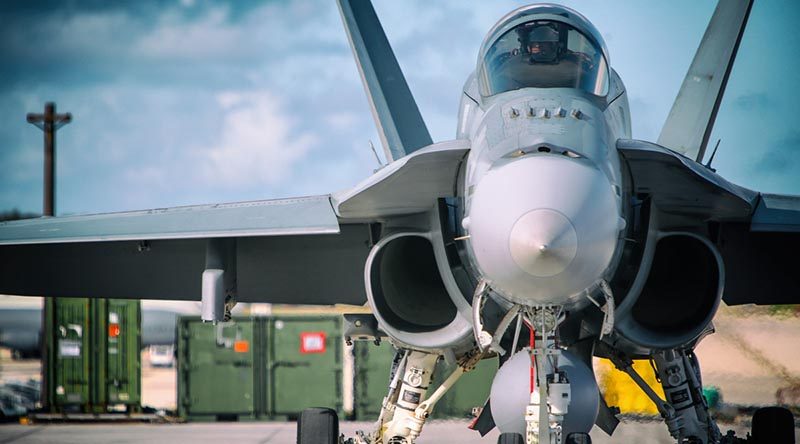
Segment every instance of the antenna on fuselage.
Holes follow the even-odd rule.
[[[708,161],[705,166],[707,168],[713,172],[716,172],[716,169],[712,168],[711,165],[721,141],[719,138],[712,153]]]
[[[376,170],[376,171],[384,167],[385,165],[380,158],[375,147],[373,143],[370,139],[369,141],[369,145],[374,155],[379,166]]]

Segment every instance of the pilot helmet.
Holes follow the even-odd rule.
[[[559,42],[560,44],[559,32],[554,23],[534,23],[529,29],[527,36],[527,44],[525,50],[530,56],[531,63],[553,63],[558,61],[559,57]]]

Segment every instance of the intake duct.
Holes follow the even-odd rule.
[[[374,246],[367,260],[365,271],[365,277],[368,300],[381,327],[390,337],[411,348],[424,349],[438,349],[451,347],[462,342],[465,337],[471,337],[471,328],[469,322],[460,313],[452,297],[463,298],[457,288],[446,284],[442,273],[450,273],[449,267],[442,269],[437,261],[437,255],[430,235],[426,233],[399,233],[384,238]]]
[[[711,321],[718,307],[722,295],[724,282],[724,265],[715,246],[706,239],[691,233],[661,233],[655,238],[655,249],[645,256],[632,288],[617,309],[616,331],[624,338],[639,347],[637,351],[674,348],[688,343],[699,337]]]

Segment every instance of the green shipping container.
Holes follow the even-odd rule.
[[[393,346],[384,340],[379,347],[370,342],[355,342],[354,347],[355,375],[354,387],[355,405],[355,415],[357,420],[375,420],[379,414],[382,401],[388,391],[390,367],[395,353]],[[463,375],[436,405],[431,418],[470,418],[473,407],[482,407],[488,397],[494,375],[498,367],[498,358],[482,360],[475,369]],[[444,361],[439,361],[436,367],[432,384],[428,395],[430,395],[449,374],[452,368],[446,365]]]
[[[236,319],[227,323],[212,324],[204,323],[198,318],[184,317],[178,321],[178,335],[177,367],[178,375],[178,404],[179,416],[197,419],[230,419],[248,416],[254,418],[259,414],[256,394],[259,383],[256,354],[258,348],[258,332],[259,323],[254,319]]]
[[[498,367],[498,358],[494,358],[481,360],[474,369],[462,375],[456,383],[443,397],[437,404],[433,411],[432,418],[471,418],[474,407],[483,407],[489,396],[492,382]],[[453,367],[447,366],[444,361],[440,361],[437,366],[432,385],[432,391],[452,372]]]
[[[355,341],[353,346],[354,364],[354,416],[358,420],[376,421],[380,412],[383,398],[387,395],[388,391],[391,364],[395,354],[394,346],[383,340],[380,346],[376,346],[372,342],[360,341]]]
[[[90,374],[91,345],[90,318],[91,314],[90,299],[78,298],[45,298],[43,337],[44,341],[43,366],[43,405],[52,412],[67,410],[88,411],[90,400]]]
[[[343,341],[341,327],[341,316],[329,317],[286,317],[268,318],[267,348],[268,364],[268,411],[273,415],[297,416],[305,409],[311,407],[328,407],[337,410],[343,416],[342,394],[342,355]]]
[[[283,316],[279,317],[235,318],[230,322],[216,324],[204,323],[197,317],[182,317],[178,324],[178,407],[180,416],[192,420],[237,420],[281,418],[295,418],[307,407],[328,406],[341,411],[342,349],[341,320],[339,316],[310,317]]]
[[[92,404],[98,412],[107,411],[111,406],[122,405],[128,412],[139,412],[141,403],[141,368],[140,364],[141,338],[140,332],[141,318],[140,301],[113,299],[95,299],[94,302],[93,347],[94,354]]]
[[[136,300],[123,300],[76,298],[46,298],[45,303],[43,337],[44,356],[43,363],[43,403],[46,409],[52,412],[63,412],[74,411],[104,413],[113,410],[123,409],[129,412],[139,411],[141,398],[140,348],[140,333],[139,328],[141,316],[140,302]]]

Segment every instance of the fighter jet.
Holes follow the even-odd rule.
[[[600,395],[591,369],[591,356],[607,357],[628,374],[656,404],[672,436],[680,443],[743,442],[720,432],[701,393],[701,373],[693,348],[714,329],[711,321],[719,305],[797,303],[798,275],[781,253],[800,247],[800,197],[761,194],[729,182],[701,163],[751,6],[750,0],[729,0],[718,4],[657,143],[632,140],[627,92],[598,30],[577,11],[551,4],[525,6],[502,17],[483,40],[474,72],[468,76],[462,89],[456,140],[433,143],[374,10],[367,0],[338,0],[339,7],[389,164],[353,188],[333,195],[10,222],[0,225],[0,291],[7,294],[201,300],[204,319],[223,322],[235,302],[370,304],[376,322],[353,322],[352,337],[385,333],[398,351],[376,426],[344,441],[331,410],[313,409],[300,415],[298,442],[414,443],[439,398],[481,359],[500,355],[501,365],[493,382],[491,397],[473,427],[483,433],[497,425],[502,443],[585,443],[594,424],[611,434],[618,421]],[[753,440],[773,443],[794,438],[789,411],[767,410],[754,419]],[[652,360],[666,395],[662,400],[631,367],[631,359]],[[446,359],[455,369],[439,387],[429,387],[437,360]]]

